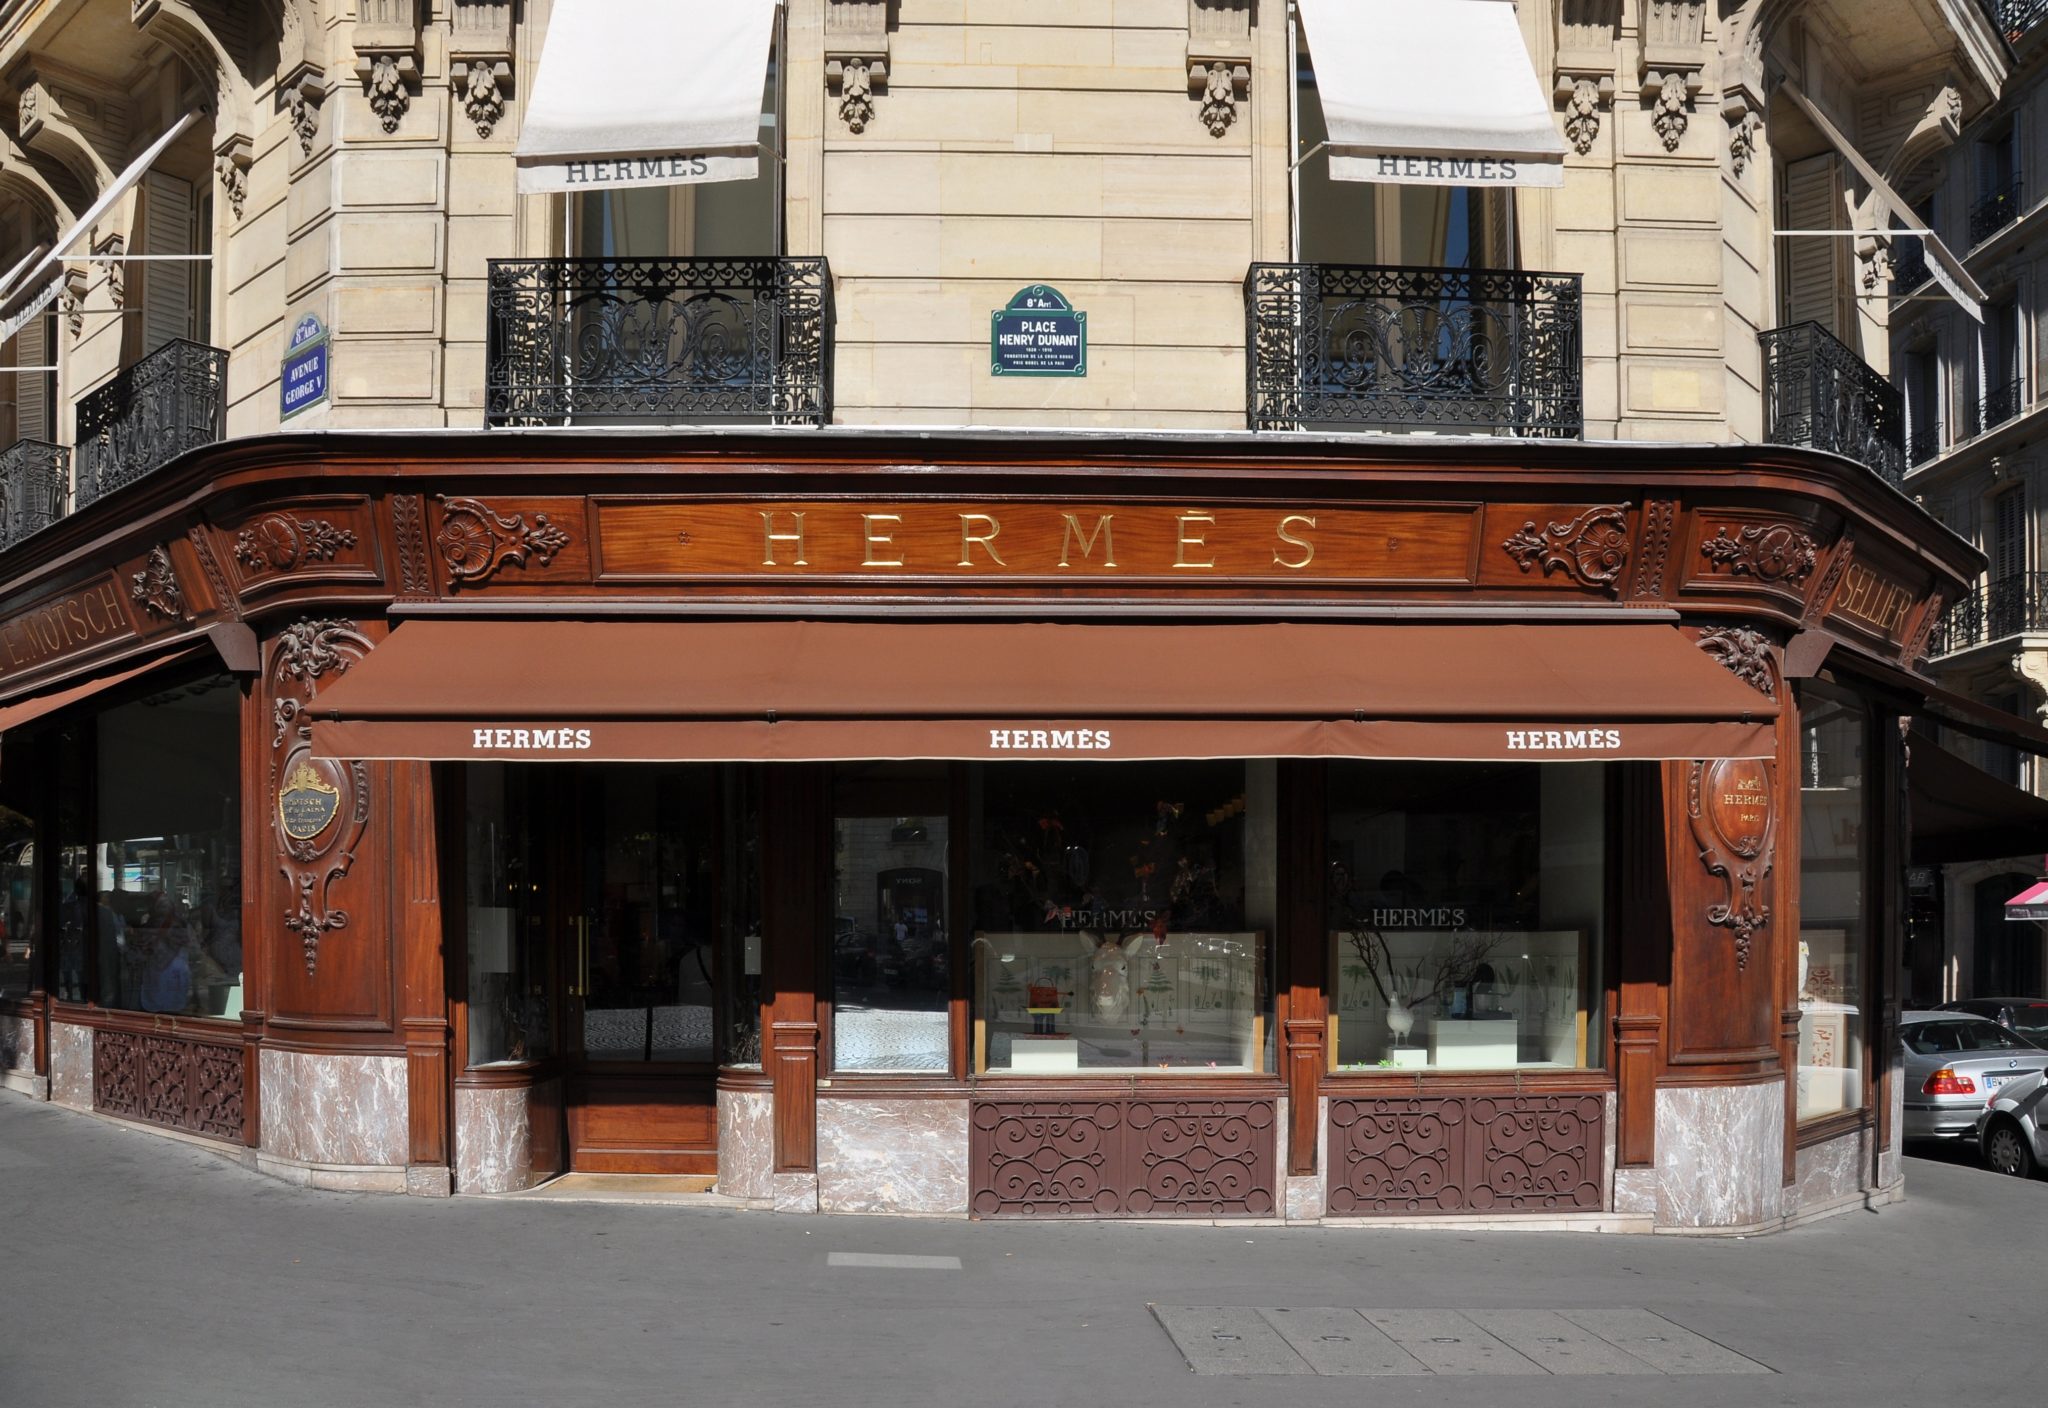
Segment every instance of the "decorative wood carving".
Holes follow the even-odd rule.
[[[160,545],[151,549],[145,558],[143,570],[134,574],[131,579],[130,596],[150,616],[165,620],[176,621],[189,619],[183,596],[167,546]]]
[[[330,562],[343,550],[357,546],[357,533],[324,519],[302,519],[283,514],[271,514],[239,532],[234,549],[235,559],[253,574],[264,571],[287,572],[305,562]]]
[[[1665,574],[1678,517],[1677,502],[1667,499],[1652,499],[1645,502],[1641,516],[1640,551],[1636,568],[1633,596],[1639,599],[1661,599],[1665,592]]]
[[[1334,1215],[1474,1213],[1489,1211],[1598,1211],[1602,1206],[1605,1106],[1599,1095],[1512,1096],[1477,1096],[1333,1098],[1330,1103],[1328,1211]]]
[[[1776,676],[1772,661],[1770,640],[1761,631],[1746,627],[1730,627],[1705,631],[1699,639],[1699,647],[1725,668],[1766,695],[1775,698]]]
[[[1929,641],[1932,633],[1943,614],[1946,602],[1945,593],[1937,587],[1930,595],[1922,614],[1904,651],[1903,659],[1910,664],[1915,665],[1927,657]]]
[[[1854,557],[1855,541],[1853,532],[1845,528],[1830,553],[1828,563],[1810,599],[1803,620],[1810,622],[1816,619],[1825,611],[1827,604],[1833,597],[1841,578]]]
[[[1094,1099],[1079,1093],[1067,1100],[974,1100],[971,1121],[972,1213],[981,1218],[1055,1217],[1094,1214],[1140,1217],[1274,1215],[1277,1180],[1276,1103],[1270,1099],[1214,1098]]]
[[[1590,508],[1568,522],[1552,522],[1539,533],[1536,521],[1532,519],[1501,545],[1526,574],[1540,564],[1545,577],[1559,568],[1586,586],[1611,587],[1626,565],[1629,553],[1625,505]]]
[[[370,641],[344,621],[302,621],[287,628],[276,644],[271,675],[274,704],[273,756],[268,779],[269,795],[277,799],[271,818],[280,866],[288,885],[291,905],[284,917],[285,928],[300,938],[309,977],[315,972],[322,935],[349,926],[348,912],[329,906],[329,889],[351,870],[370,812],[369,772],[366,763],[313,758],[311,751],[311,721],[305,714],[324,677],[341,674],[373,648]],[[326,814],[318,828],[310,825],[307,803],[317,801]]]
[[[390,499],[394,538],[399,566],[398,599],[432,599],[435,595],[433,579],[429,567],[425,534],[423,498],[416,494],[398,494]]]
[[[239,599],[230,589],[224,572],[215,551],[208,531],[203,525],[195,524],[188,530],[188,536],[217,604],[231,619],[240,620],[242,615]]]
[[[503,516],[478,499],[436,496],[443,507],[443,522],[434,542],[449,572],[452,586],[480,585],[507,564],[525,567],[530,554],[544,566],[571,541],[568,533],[543,513],[536,513],[531,528],[522,512]]]
[[[1811,574],[1817,563],[1817,545],[1812,537],[1789,524],[1777,523],[1742,526],[1732,537],[1726,524],[1701,544],[1701,553],[1717,568],[1736,576],[1750,576],[1761,582],[1800,584]]]
[[[1758,759],[1726,759],[1689,763],[1687,811],[1706,871],[1725,882],[1726,898],[1707,907],[1708,923],[1734,931],[1737,970],[1746,970],[1755,936],[1768,925],[1771,915],[1767,883],[1774,866],[1775,814],[1775,777],[1772,763]]]
[[[242,1047],[201,1042],[178,1036],[98,1028],[93,1032],[93,1106],[101,1112],[219,1140],[242,1143],[244,1130],[245,1082]]]

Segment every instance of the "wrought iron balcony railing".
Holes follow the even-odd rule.
[[[2020,179],[2015,175],[1980,197],[1971,210],[1969,224],[1971,245],[1979,244],[2018,217],[2022,192]]]
[[[1915,424],[1908,441],[1907,460],[1910,465],[1917,466],[1939,455],[1944,447],[1944,427],[1940,421],[1928,424]]]
[[[1950,607],[1930,636],[1929,655],[1936,658],[2026,632],[2048,630],[2048,573],[2034,572],[2016,574],[1982,584]]]
[[[832,306],[829,268],[824,258],[674,258],[650,259],[588,258],[490,261],[487,345],[487,420],[494,425],[754,423],[825,425],[831,416]]]
[[[1903,296],[1926,282],[1930,278],[1922,239],[1910,236],[1898,236],[1893,241],[1891,293],[1896,296]]]
[[[2022,37],[2048,17],[2048,0],[1996,0],[1996,23],[2009,44],[2017,44]]]
[[[1359,428],[1571,438],[1583,434],[1580,276],[1498,270],[1351,265],[1258,263],[1246,277],[1247,419],[1250,429]]]
[[[1979,403],[1978,412],[1978,431],[1982,433],[2016,417],[2023,408],[2023,385],[2018,378],[1987,390]]]
[[[1764,361],[1766,440],[1772,443],[1803,446],[1832,451],[1860,461],[1895,485],[1902,483],[1905,464],[1903,397],[1849,348],[1816,323],[1809,321],[1760,333]]]
[[[0,551],[4,551],[65,516],[69,503],[71,451],[67,448],[38,440],[20,439],[0,455]]]
[[[223,350],[184,340],[169,341],[77,402],[78,479],[74,501],[79,508],[147,476],[186,451],[218,441],[223,437],[228,354]]]

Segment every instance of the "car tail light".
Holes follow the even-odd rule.
[[[1977,1087],[1973,1078],[1967,1075],[1960,1075],[1950,1068],[1942,1068],[1931,1074],[1923,1084],[1922,1093],[1930,1095],[1965,1095],[1977,1093]]]

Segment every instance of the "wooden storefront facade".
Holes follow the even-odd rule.
[[[569,1169],[715,1176],[718,1191],[762,1207],[990,1216],[1369,1217],[1524,1214],[1676,1229],[1760,1229],[1899,1189],[1895,1021],[1903,902],[1905,741],[1929,631],[1980,567],[1975,553],[1861,465],[1788,448],[1254,438],[825,433],[258,436],[193,452],[115,503],[86,507],[9,554],[0,619],[0,776],[35,838],[5,1019],[12,1082],[69,1104],[235,1146],[272,1173],[325,1185],[435,1193],[512,1191]],[[192,842],[206,818],[154,824],[185,763],[149,784],[151,720],[231,707],[234,841]],[[1430,778],[1523,796],[1527,853],[1469,854]],[[240,964],[146,957],[149,903],[180,885],[181,933],[230,932]],[[1086,808],[1043,800],[1075,776],[1158,819],[1061,846]],[[1571,874],[1579,917],[1484,873]],[[1847,848],[1839,874],[1801,864],[1822,831]],[[1802,919],[1803,875],[1849,918]],[[1202,768],[1213,789],[1166,793],[1158,780]],[[1504,1059],[1447,1054],[1507,1033]],[[1815,978],[1833,934],[1858,956]],[[1409,860],[1382,859],[1400,805]]]

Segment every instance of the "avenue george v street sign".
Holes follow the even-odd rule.
[[[1004,309],[992,312],[991,373],[998,376],[1086,376],[1086,313],[1077,311],[1059,291],[1047,285],[1034,285],[1019,291]]]

